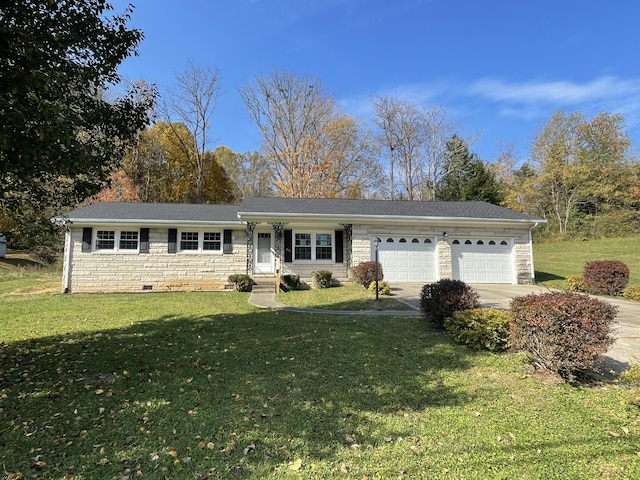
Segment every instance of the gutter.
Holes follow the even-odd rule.
[[[535,275],[534,260],[533,247],[532,234],[532,230],[537,227],[540,223],[541,222],[536,222],[533,226],[529,228],[529,245],[530,249],[531,267],[531,277],[533,281],[533,284],[537,283],[536,282]]]
[[[76,226],[97,226],[101,225],[112,226],[128,226],[132,225],[139,226],[155,227],[176,226],[198,226],[202,227],[213,226],[223,226],[236,227],[241,226],[243,222],[227,220],[226,221],[204,220],[156,220],[134,219],[115,219],[93,218],[79,218],[75,219],[71,218],[64,219],[60,216],[53,219],[55,223],[66,225],[72,224]]]
[[[401,216],[403,217],[389,215],[329,214],[282,213],[272,214],[261,212],[238,212],[238,217],[242,222],[253,221],[270,221],[297,219],[298,220],[324,220],[342,223],[356,223],[351,221],[356,220],[361,222],[372,221],[380,222],[405,223],[419,222],[439,224],[446,222],[447,224],[466,223],[472,223],[485,224],[489,223],[508,224],[530,224],[535,221],[536,225],[541,221],[537,219],[522,219],[459,217],[427,216]]]

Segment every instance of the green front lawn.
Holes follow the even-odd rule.
[[[333,310],[341,310],[360,311],[364,310],[385,311],[391,310],[398,311],[416,311],[409,306],[393,298],[393,296],[382,295],[376,300],[375,293],[371,293],[359,284],[347,284],[325,289],[299,290],[279,293],[276,297],[276,301],[285,305],[310,308]]]
[[[12,478],[77,479],[169,478],[174,479],[235,478],[361,478],[526,479],[640,478],[640,409],[630,402],[630,393],[613,385],[572,386],[530,373],[520,356],[478,353],[452,343],[448,336],[430,328],[414,317],[380,317],[303,314],[255,309],[247,304],[248,294],[230,293],[113,294],[109,295],[6,295],[0,297],[0,459],[5,477]]]

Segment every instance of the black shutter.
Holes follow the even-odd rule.
[[[223,253],[232,253],[232,231],[230,230],[224,230],[223,233]]]
[[[140,253],[149,253],[149,228],[141,228],[140,231],[140,242],[139,249]]]
[[[173,228],[169,229],[168,230],[168,253],[176,253],[177,249],[177,229]]]
[[[344,263],[344,230],[335,230],[335,257],[336,255],[335,263]]]
[[[285,249],[284,254],[284,259],[285,263],[290,263],[293,261],[292,248],[293,248],[292,241],[292,230],[284,230],[284,245]]]
[[[87,252],[91,252],[92,232],[92,227],[84,227],[83,229],[82,242],[82,252],[87,253]]]

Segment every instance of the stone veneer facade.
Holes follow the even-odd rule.
[[[65,262],[63,274],[63,291],[74,293],[107,292],[178,291],[221,290],[227,286],[227,278],[232,273],[246,273],[246,234],[244,229],[232,230],[232,253],[193,253],[189,252],[167,253],[168,228],[149,228],[149,253],[82,252],[82,228],[71,227],[67,233],[67,245],[71,244],[71,259]]]
[[[247,234],[245,225],[238,225],[232,232],[232,252],[228,253],[167,252],[167,228],[149,228],[149,253],[82,252],[82,228],[71,226],[67,232],[66,247],[71,253],[65,257],[63,276],[63,291],[74,293],[105,292],[180,291],[219,290],[228,288],[228,275],[247,272]],[[423,236],[436,239],[436,274],[439,279],[452,278],[451,240],[456,237],[475,237],[509,241],[513,245],[512,258],[516,284],[530,284],[534,282],[530,236],[530,229],[497,226],[477,227],[443,226],[433,227],[420,227],[408,225],[378,224],[352,224],[352,237],[351,266],[346,263],[285,263],[278,265],[281,275],[292,273],[298,274],[303,281],[311,284],[313,270],[331,270],[336,280],[343,282],[350,281],[350,268],[362,262],[373,260],[372,238],[387,235]],[[442,236],[445,229],[448,235],[447,240]]]

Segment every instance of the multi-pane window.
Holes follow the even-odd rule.
[[[329,233],[317,233],[316,236],[316,260],[332,260],[332,235]]]
[[[295,260],[311,260],[312,256],[311,233],[295,233]]]
[[[121,250],[138,250],[138,235],[139,237],[138,231],[120,231],[119,248]]]
[[[295,233],[294,237],[295,241],[294,248],[294,260],[333,260],[333,233]]]
[[[115,238],[116,232],[112,230],[98,230],[96,236],[96,250],[113,250],[115,247]]]
[[[139,231],[100,230],[97,229],[95,241],[95,251],[105,251],[109,250],[114,251],[138,251],[139,245]]]
[[[182,231],[180,234],[180,239],[179,250],[187,252],[222,252],[222,232]]]
[[[218,251],[221,250],[221,236],[220,232],[204,232],[203,243],[203,250],[214,250]]]
[[[198,250],[199,246],[199,242],[198,238],[199,236],[198,232],[181,232],[180,243],[180,250]]]

